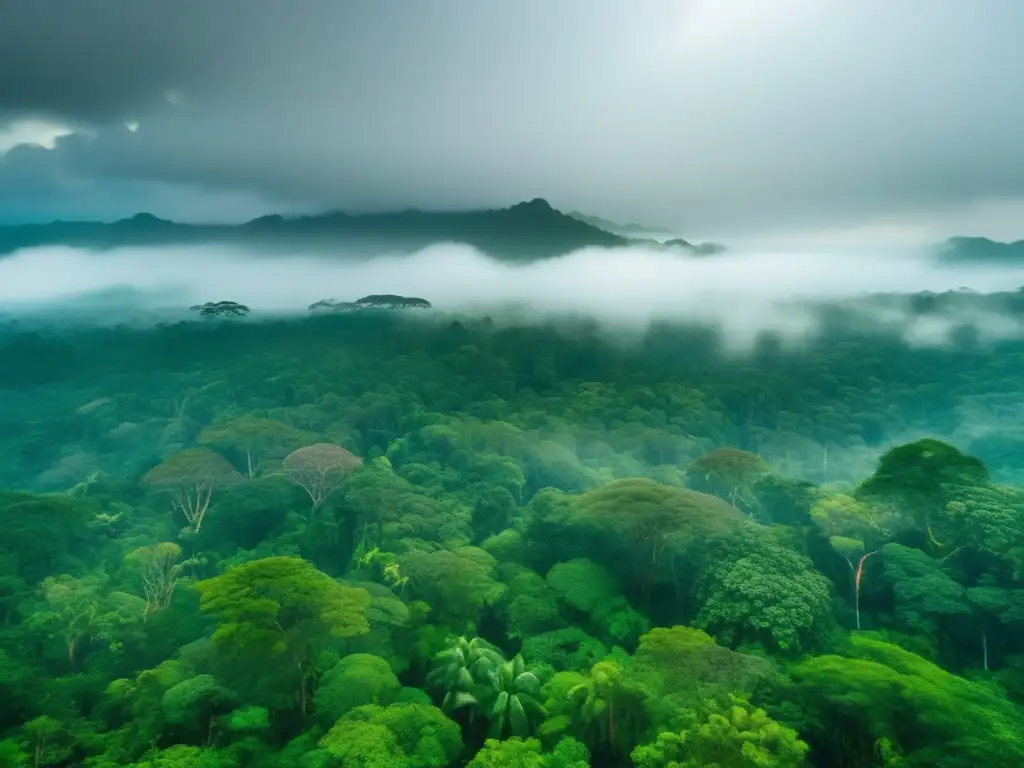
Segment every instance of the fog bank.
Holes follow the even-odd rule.
[[[505,264],[463,245],[439,244],[414,253],[353,260],[295,253],[255,256],[225,247],[139,249],[129,248],[98,253],[61,247],[29,249],[0,260],[0,309],[9,314],[119,302],[131,295],[133,305],[158,312],[181,309],[204,301],[233,300],[248,304],[256,314],[305,314],[309,304],[328,297],[347,302],[375,292],[425,297],[440,311],[492,312],[511,306],[536,314],[585,314],[609,323],[637,327],[661,319],[718,324],[736,344],[769,329],[791,338],[813,330],[816,321],[807,303],[851,300],[868,293],[941,292],[966,288],[982,293],[1013,290],[1024,283],[1024,267],[998,268],[939,264],[923,253],[887,249],[784,252],[780,250],[757,250],[699,258],[643,247],[580,250],[564,257],[527,264]],[[971,321],[987,335],[1003,337],[1020,333],[1015,320],[968,312],[966,316],[913,319],[891,306],[883,312],[872,311],[876,322],[905,324],[908,339],[936,340],[958,323]]]

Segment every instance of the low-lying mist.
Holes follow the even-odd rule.
[[[717,325],[732,345],[744,346],[765,330],[794,341],[815,330],[820,304],[846,303],[867,322],[898,328],[911,343],[942,343],[957,326],[972,325],[984,339],[1022,336],[1022,325],[1014,318],[970,304],[921,316],[899,300],[867,301],[864,294],[910,294],[968,289],[982,294],[1015,290],[1024,283],[1024,267],[984,268],[941,264],[922,252],[885,250],[788,252],[754,250],[700,258],[644,247],[581,250],[563,257],[525,264],[499,262],[472,248],[456,244],[438,244],[413,253],[326,257],[301,253],[251,254],[229,247],[126,249],[96,252],[57,247],[24,250],[0,261],[0,310],[9,316],[79,310],[92,313],[125,308],[173,315],[204,301],[231,300],[250,305],[254,315],[306,314],[308,305],[326,297],[348,302],[368,294],[389,293],[426,298],[440,311],[495,313],[503,309],[539,315],[585,315],[616,327],[640,328],[657,319]]]

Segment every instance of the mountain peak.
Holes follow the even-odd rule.
[[[999,242],[986,237],[976,236],[958,236],[949,238],[939,249],[938,254],[941,259],[947,261],[1003,263],[1024,261],[1024,240],[1019,240],[1015,242]]]
[[[139,212],[129,218],[120,220],[115,224],[126,225],[146,226],[167,225],[174,225],[174,222],[161,218],[149,212]]]
[[[528,201],[525,201],[514,204],[509,210],[516,211],[521,211],[535,213],[544,213],[555,212],[555,210],[546,199],[538,197]]]

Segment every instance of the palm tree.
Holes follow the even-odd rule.
[[[591,745],[606,743],[622,754],[628,754],[638,744],[647,724],[645,705],[646,692],[630,680],[628,672],[612,660],[596,663],[585,681],[569,690],[568,697],[573,707],[574,720],[582,738]]]
[[[501,739],[509,729],[512,736],[528,737],[532,729],[531,718],[546,716],[546,712],[537,699],[540,694],[540,682],[532,672],[527,671],[521,655],[517,655],[510,661],[505,662],[490,671],[486,684],[489,689],[480,700],[480,707],[491,721],[490,738]]]
[[[506,661],[500,650],[481,638],[468,639],[463,636],[449,638],[448,647],[435,656],[438,665],[427,677],[428,684],[445,691],[445,695],[442,708],[449,712],[468,706],[477,706],[479,699],[479,680],[486,680],[493,670],[501,666]]]

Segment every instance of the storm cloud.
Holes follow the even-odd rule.
[[[0,0],[0,153],[0,218],[123,216],[145,207],[161,215],[195,219],[239,219],[273,210],[497,207],[542,195],[559,208],[656,223],[697,238],[922,222],[928,231],[981,219],[998,236],[1018,222],[1024,194],[1024,100],[1020,99],[1024,5],[1017,0],[554,0],[490,3],[477,0],[218,0]],[[54,148],[3,145],[38,137]]]

